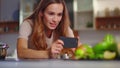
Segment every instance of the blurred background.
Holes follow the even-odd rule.
[[[100,41],[104,36],[104,35],[109,33],[110,34],[114,35],[115,37],[119,37],[120,35],[120,4],[120,0],[114,0],[114,3],[113,0],[65,0],[66,3],[68,8],[71,22],[71,25],[72,29],[77,30],[79,34],[80,37],[80,41],[83,43],[87,43],[91,45],[94,45],[95,43]],[[18,36],[19,26],[22,22],[24,18],[30,15],[36,7],[38,3],[41,0],[0,0],[0,42],[4,42],[8,44],[8,46],[9,44],[8,55],[13,55],[14,51],[15,51],[17,38]]]

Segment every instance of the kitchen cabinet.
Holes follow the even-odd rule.
[[[94,19],[93,17],[94,21],[95,29],[98,30],[120,30],[120,5],[119,4],[120,0],[114,0],[114,3],[113,0],[95,0],[93,2],[94,8],[94,12],[93,16],[94,14]]]
[[[75,16],[74,21],[74,29],[77,30],[87,30],[85,29],[89,30],[87,29],[93,29],[93,0],[74,0],[74,16],[75,14],[74,18]]]

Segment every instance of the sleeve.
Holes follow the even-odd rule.
[[[31,33],[32,29],[29,21],[25,21],[20,25],[19,34],[18,38],[23,38],[28,40],[28,38]]]
[[[74,35],[73,31],[69,26],[68,30],[69,34],[68,36],[70,37],[74,37]]]

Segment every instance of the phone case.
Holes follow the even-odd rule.
[[[78,39],[77,38],[65,37],[60,37],[60,38],[64,43],[63,47],[66,48],[76,48],[77,47]]]

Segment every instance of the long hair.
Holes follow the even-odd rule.
[[[55,31],[55,36],[54,40],[58,39],[60,35],[61,36],[67,36],[68,34],[68,28],[70,25],[70,23],[68,11],[65,3],[64,0],[41,0],[37,7],[34,11],[32,15],[31,15],[27,18],[25,19],[31,19],[33,23],[32,29],[33,28],[31,36],[30,35],[31,44],[35,46],[36,48],[36,49],[40,50],[44,50],[48,47],[47,46],[45,38],[45,27],[43,23],[42,16],[41,18],[39,14],[40,12],[44,13],[45,9],[51,4],[56,3],[61,3],[62,4],[64,8],[63,11],[63,15],[61,20],[58,26],[55,30],[54,33]]]

